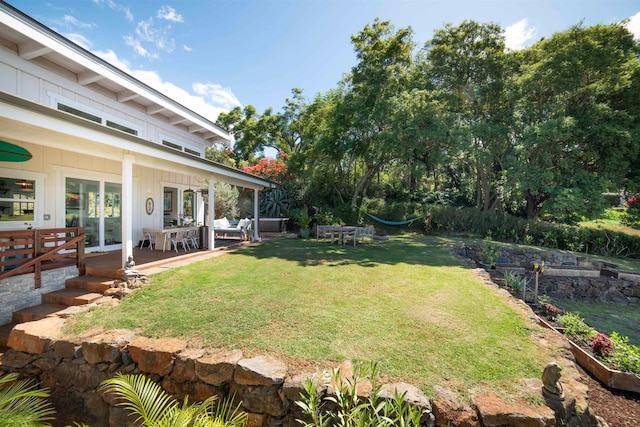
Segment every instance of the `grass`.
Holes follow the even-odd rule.
[[[630,305],[624,306],[573,301],[569,300],[559,300],[553,302],[566,311],[575,312],[579,313],[588,325],[595,329],[608,335],[615,331],[624,336],[628,336],[630,343],[640,347],[640,310],[637,305]]]
[[[487,388],[502,392],[515,392],[522,378],[539,378],[546,361],[543,353],[530,336],[537,327],[526,321],[490,287],[482,283],[472,270],[463,268],[448,251],[447,240],[435,237],[415,236],[397,236],[387,241],[343,247],[313,240],[281,240],[250,247],[153,276],[152,285],[127,298],[117,307],[96,309],[78,316],[69,333],[76,333],[94,326],[110,329],[126,328],[150,337],[180,337],[196,345],[214,348],[241,349],[246,358],[261,354],[277,355],[292,367],[308,370],[331,368],[344,358],[377,361],[386,380],[405,381],[421,388],[431,396],[431,386],[443,384],[464,393]]]

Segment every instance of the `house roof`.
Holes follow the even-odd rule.
[[[229,133],[223,128],[114,66],[6,3],[0,0],[0,44],[15,51],[20,57],[48,68],[55,67],[77,83],[94,89],[100,93],[110,93],[117,102],[145,111],[149,115],[178,127],[211,143],[230,140]]]

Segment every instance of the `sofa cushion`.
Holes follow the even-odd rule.
[[[227,218],[226,217],[222,217],[224,218],[214,220],[214,229],[225,228],[231,228],[231,226]]]
[[[247,218],[243,219],[241,219],[238,224],[237,227],[242,230],[247,229],[251,222],[251,220]]]

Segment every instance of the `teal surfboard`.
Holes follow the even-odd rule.
[[[0,161],[11,162],[22,162],[27,161],[33,157],[30,152],[24,148],[4,141],[0,141]]]

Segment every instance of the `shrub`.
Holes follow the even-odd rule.
[[[312,419],[312,423],[308,423],[303,420],[298,420],[300,424],[306,427],[325,427],[330,426],[351,427],[420,426],[422,411],[405,400],[406,393],[399,394],[395,393],[392,399],[381,399],[381,387],[378,382],[379,374],[375,363],[354,362],[352,378],[344,378],[339,368],[326,378],[306,381],[303,385],[306,393],[302,396],[302,400],[296,402],[303,412]],[[359,385],[371,382],[371,391],[363,396],[357,394]],[[324,386],[331,386],[332,393],[328,395],[320,391],[318,382],[324,379]]]
[[[544,306],[544,309],[547,315],[550,316],[555,319],[558,316],[563,314],[563,310],[550,303],[546,303]]]
[[[611,364],[616,369],[626,372],[640,374],[640,348],[629,343],[628,337],[624,336],[620,336],[617,332],[613,332],[610,338],[614,345],[614,351],[609,356],[605,358],[605,361]]]
[[[522,293],[529,281],[527,278],[515,272],[507,270],[504,274],[505,285],[509,288],[518,293]]]
[[[612,354],[614,350],[614,344],[605,333],[597,333],[597,335],[593,336],[589,339],[589,343],[592,349],[596,355],[601,357],[608,356]]]
[[[427,209],[432,211],[431,229],[435,231],[470,233],[482,236],[490,236],[498,240],[509,242],[531,244],[550,247],[564,250],[581,251],[585,253],[609,256],[622,256],[636,258],[640,258],[640,238],[623,233],[599,229],[592,229],[549,223],[541,221],[530,221],[522,218],[518,218],[501,212],[482,212],[475,208],[456,208],[444,206],[432,206]],[[640,202],[636,202],[632,205],[637,205],[640,214]]]
[[[579,313],[566,312],[565,314],[557,316],[556,322],[565,328],[564,334],[579,342],[587,344],[589,339],[597,334],[596,331],[585,323],[583,318],[580,317]]]

